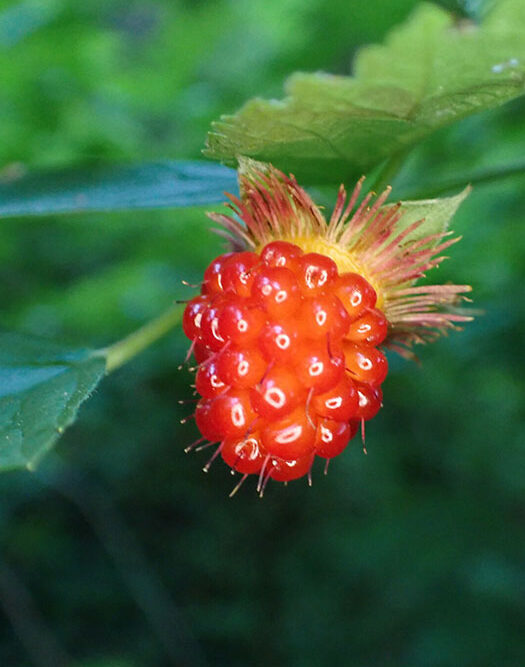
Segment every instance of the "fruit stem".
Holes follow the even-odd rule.
[[[123,339],[107,347],[97,351],[97,356],[104,356],[106,359],[106,372],[110,373],[123,365],[138,354],[164,336],[172,329],[180,323],[182,313],[182,309],[178,306],[170,308],[154,319]]]

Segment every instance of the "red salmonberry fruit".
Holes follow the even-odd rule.
[[[285,482],[297,479],[309,473],[313,463],[314,457],[313,453],[293,460],[284,459],[277,457],[271,457],[268,462],[266,474],[275,481]]]
[[[355,417],[357,413],[359,405],[359,397],[357,389],[354,383],[347,377],[342,377],[340,381],[332,388],[327,392],[313,396],[311,403],[311,408],[317,416],[338,421],[347,421]]]
[[[234,387],[245,388],[253,387],[261,381],[267,370],[267,363],[257,346],[252,347],[229,347],[223,350],[217,355],[216,362],[218,375],[226,384]]]
[[[386,377],[388,370],[388,364],[385,356],[381,351],[374,347],[362,345],[358,345],[345,341],[343,345],[344,351],[346,368],[353,379],[359,382],[366,383],[373,385],[380,385]]]
[[[471,317],[456,307],[470,289],[468,285],[416,285],[422,267],[438,266],[445,248],[455,241],[445,239],[446,233],[426,236],[419,223],[400,222],[402,207],[384,206],[389,190],[375,198],[371,192],[363,196],[361,179],[350,195],[342,185],[329,220],[293,176],[285,175],[270,165],[239,157],[239,197],[229,196],[230,214],[209,213],[210,217],[223,226],[238,252],[217,256],[205,271],[200,296],[188,302],[182,324],[199,367],[195,386],[200,396],[194,418],[204,438],[221,443],[210,461],[219,455],[245,479],[248,474],[259,474],[258,490],[262,492],[269,479],[284,481],[307,475],[316,455],[328,460],[341,453],[360,426],[377,414],[382,398],[380,386],[388,372],[387,360],[378,346],[385,342],[407,357],[412,343],[429,341]],[[417,227],[423,236],[411,241]]]
[[[224,392],[227,388],[227,386],[219,376],[217,368],[217,363],[214,358],[211,358],[200,364],[196,374],[195,383],[196,390],[203,398],[212,398]]]
[[[194,340],[200,333],[200,325],[203,314],[210,302],[208,297],[204,295],[199,295],[188,302],[184,311],[182,323],[183,330],[185,334],[190,340]]]
[[[244,437],[234,437],[226,438],[223,443],[221,449],[221,455],[226,464],[239,473],[248,474],[256,474],[260,472],[263,464],[267,455],[263,447],[258,433],[254,433]]]
[[[263,329],[259,338],[259,345],[262,353],[268,361],[278,363],[289,363],[294,355],[299,337],[299,331],[296,322],[291,319],[287,319],[280,322],[268,322]]]
[[[338,276],[337,264],[330,257],[316,253],[306,253],[298,261],[298,277],[300,286],[303,292],[308,295],[312,295],[321,293],[332,287]]]
[[[222,276],[223,267],[227,260],[235,254],[233,253],[226,253],[215,258],[205,270],[202,289],[203,294],[214,295],[223,291]]]
[[[350,319],[340,300],[332,294],[323,294],[309,298],[304,299],[298,314],[298,320],[300,329],[304,332],[305,337],[314,338],[325,338],[328,333],[332,339],[338,339],[343,337],[347,333],[350,323]]]
[[[284,267],[292,269],[295,272],[298,267],[298,260],[304,253],[300,247],[291,243],[283,241],[274,241],[267,244],[261,251],[261,261],[268,266],[275,267]]]
[[[193,355],[198,365],[199,364],[205,361],[214,353],[207,347],[203,344],[195,341],[192,349]]]
[[[211,350],[216,351],[221,350],[225,343],[225,340],[220,333],[219,324],[219,317],[228,301],[225,297],[220,296],[215,298],[203,313],[200,322],[200,333],[198,338],[198,342],[203,344]]]
[[[266,322],[266,317],[264,311],[260,308],[246,300],[239,299],[224,306],[219,313],[217,322],[218,332],[223,344],[226,340],[236,345],[244,346],[253,344],[261,332]]]
[[[282,419],[269,422],[265,420],[261,426],[261,439],[264,449],[271,455],[288,460],[293,460],[305,456],[313,451],[315,443],[316,427],[307,414],[305,407],[301,406]]]
[[[212,409],[214,405],[214,400],[205,398],[201,398],[196,405],[195,414],[195,421],[198,428],[203,437],[211,442],[221,441],[224,437],[224,434],[218,429],[212,413]]]
[[[264,267],[254,279],[251,292],[254,299],[264,307],[270,318],[277,319],[285,317],[288,318],[293,316],[301,304],[301,296],[297,279],[293,271],[285,267]]]
[[[376,308],[372,308],[366,312],[349,326],[346,337],[356,343],[376,346],[382,343],[386,337],[388,325],[386,318],[381,311]]]
[[[306,391],[293,371],[285,366],[273,366],[268,372],[259,386],[251,391],[251,399],[254,409],[262,419],[269,421],[280,419],[290,412],[306,399]]]
[[[359,419],[369,420],[375,417],[382,405],[382,392],[380,388],[365,384],[360,383],[356,383],[359,401],[358,409],[355,417]]]
[[[238,295],[244,297],[249,297],[251,292],[252,285],[255,275],[254,269],[260,264],[261,259],[256,253],[250,252],[240,252],[232,255],[223,263],[221,274],[221,284],[224,291],[232,291]]]
[[[315,452],[318,456],[328,459],[333,458],[342,453],[351,440],[356,434],[359,428],[357,420],[347,421],[339,421],[323,418],[318,422],[315,444]]]
[[[376,347],[385,338],[387,322],[381,311],[375,308],[376,292],[365,279],[354,273],[338,274],[335,262],[324,255],[303,252],[297,245],[283,241],[274,241],[262,248],[260,253],[246,252],[222,255],[214,260],[206,272],[201,295],[188,302],[183,317],[183,326],[198,364],[194,388],[201,397],[196,406],[195,422],[204,438],[220,444],[213,458],[220,453],[227,465],[244,476],[259,474],[259,492],[269,480],[288,481],[309,474],[315,455],[327,459],[337,456],[354,436],[359,424],[375,415],[381,404],[380,385],[387,373],[386,358]]]
[[[375,307],[377,296],[374,289],[367,280],[357,273],[345,273],[339,276],[335,290],[335,293],[341,301],[352,321],[364,314],[366,310]]]
[[[298,344],[294,352],[294,357],[295,361],[294,368],[298,378],[303,385],[309,389],[312,389],[314,394],[323,393],[335,386],[343,376],[345,367],[344,362],[344,357],[338,353],[328,349],[327,341],[305,341]]]
[[[252,407],[248,390],[242,389],[232,389],[222,393],[213,399],[210,411],[210,418],[213,422],[213,427],[223,438],[228,437],[238,437],[247,435],[257,422],[257,415]]]

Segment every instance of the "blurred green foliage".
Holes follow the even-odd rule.
[[[484,311],[466,330],[420,351],[421,367],[391,357],[391,372],[385,386],[385,407],[367,431],[367,457],[355,442],[326,476],[316,468],[312,490],[302,480],[286,487],[272,483],[262,502],[247,485],[233,501],[226,497],[235,481],[219,462],[206,477],[200,471],[207,453],[185,456],[181,449],[196,437],[193,427],[178,422],[191,409],[176,402],[190,396],[190,374],[176,370],[187,348],[182,334],[173,335],[106,380],[57,448],[57,455],[34,473],[12,472],[0,478],[0,664],[10,666],[155,667],[159,665],[288,665],[292,666],[515,667],[525,659],[525,392],[523,355],[525,255],[525,176],[475,188],[456,216],[453,228],[464,236],[436,277],[474,285],[475,307]],[[347,73],[356,47],[379,39],[417,4],[412,0],[358,3],[286,0],[106,1],[27,0],[0,3],[0,161],[3,177],[23,168],[181,157],[198,159],[210,121],[235,110],[250,96],[281,96],[283,79],[294,70]],[[103,345],[119,338],[189,292],[179,281],[197,282],[206,263],[223,248],[200,209],[4,220],[0,225],[1,327],[49,336],[79,345]],[[413,151],[395,184],[400,192],[521,158],[525,148],[525,104],[521,99],[495,112],[485,113],[442,131]],[[440,3],[460,15],[483,13],[481,2]]]

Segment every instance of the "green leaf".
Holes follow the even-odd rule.
[[[474,113],[495,107],[525,93],[525,3],[521,0],[499,0],[482,25],[461,21],[456,24],[450,14],[432,4],[421,4],[404,25],[392,31],[384,44],[365,47],[356,56],[353,77],[333,76],[325,74],[295,74],[286,83],[287,96],[283,101],[252,99],[236,115],[224,117],[214,124],[208,139],[206,155],[233,165],[240,155],[276,164],[281,170],[293,172],[303,183],[335,183],[358,173],[366,172],[386,159],[405,151],[437,129]]]
[[[170,308],[123,339],[103,349],[97,350],[75,349],[56,344],[43,339],[15,333],[0,333],[0,471],[23,467],[33,470],[67,427],[75,420],[79,406],[89,397],[104,375],[122,366],[168,333],[181,322],[182,309],[179,305]]]
[[[93,391],[105,373],[106,365],[105,358],[88,350],[72,349],[37,338],[11,333],[0,333],[0,471],[20,467],[34,469],[40,459],[54,444],[60,435],[75,419],[79,406]]]
[[[397,224],[396,231],[400,232],[416,221],[423,220],[422,224],[404,238],[403,243],[414,241],[436,234],[441,234],[446,232],[452,219],[460,205],[470,193],[471,188],[469,186],[455,196],[411,201],[401,201],[401,208],[402,216]],[[382,207],[383,210],[393,205],[389,204]],[[436,240],[434,245],[440,241]]]
[[[214,163],[179,161],[164,161],[131,166],[110,166],[91,169],[32,173],[0,183],[0,217],[53,214],[89,211],[113,211],[131,209],[148,209],[202,205],[224,201],[224,191],[236,192],[238,188],[235,170]]]

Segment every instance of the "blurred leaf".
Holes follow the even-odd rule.
[[[423,3],[405,24],[391,32],[384,45],[372,45],[361,50],[356,58],[353,77],[297,73],[286,84],[287,97],[283,101],[252,99],[234,116],[225,116],[214,124],[208,139],[207,155],[234,165],[239,154],[276,163],[281,169],[293,172],[302,182],[338,182],[347,175],[368,170],[387,158],[404,151],[437,129],[471,114],[495,107],[525,93],[525,4],[520,0],[500,0],[481,26],[465,21],[455,24],[452,16],[436,6]]]
[[[0,184],[0,216],[41,215],[87,211],[112,211],[116,210],[194,206],[223,201],[225,191],[237,191],[236,173],[231,169],[213,163],[180,161],[165,161],[132,166],[115,166],[80,170],[33,173]]]
[[[45,3],[40,0],[24,0],[21,2],[15,3],[0,12],[0,46],[8,48],[14,46],[23,39],[47,24],[54,19],[62,8],[62,4],[61,0],[48,0]]]
[[[0,470],[22,467],[33,469],[41,458],[53,445],[65,428],[74,421],[80,404],[90,395],[105,373],[105,359],[88,350],[72,349],[37,338],[11,333],[0,333]]]

